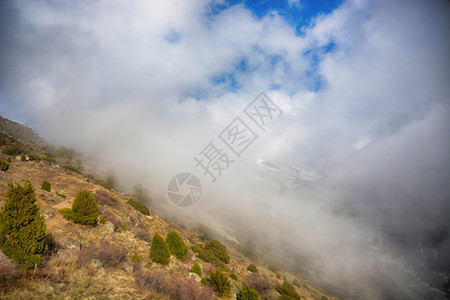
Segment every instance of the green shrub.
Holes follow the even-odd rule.
[[[327,300],[329,299],[325,296],[323,296],[319,299],[322,300]]]
[[[251,263],[247,268],[247,270],[251,272],[252,273],[258,273],[258,270],[255,264]]]
[[[301,285],[300,283],[297,279],[293,279],[295,280],[292,282],[293,285],[299,287],[300,289]]]
[[[41,158],[38,154],[33,152],[33,153],[28,154],[29,160],[34,161],[40,161],[41,159]]]
[[[97,222],[97,218],[99,214],[98,207],[95,199],[88,190],[82,190],[77,192],[76,196],[72,205],[72,209],[63,209],[59,211],[65,218],[70,220],[77,224],[88,225],[95,225]]]
[[[34,268],[35,266],[40,264],[41,256],[46,250],[45,237],[46,227],[44,219],[35,203],[37,198],[32,185],[29,181],[24,181],[23,185],[16,183],[8,183],[8,189],[5,194],[5,201],[0,212],[0,247],[3,253],[20,264],[26,269]]]
[[[170,260],[170,251],[167,245],[162,237],[156,232],[155,233],[152,239],[149,256],[152,261],[158,263],[165,264],[169,264]]]
[[[197,253],[197,256],[204,261],[212,264],[216,266],[222,266],[229,263],[229,257],[226,250],[226,247],[222,245],[219,241],[215,240],[207,241],[203,244],[198,244],[192,247],[192,250]]]
[[[140,263],[141,261],[141,259],[138,253],[135,251],[131,259],[131,262],[136,263]]]
[[[280,274],[276,273],[276,277],[277,279],[281,279],[281,278]]]
[[[150,212],[147,206],[140,202],[133,199],[130,199],[126,202],[140,212],[145,215],[149,215],[150,213]]]
[[[102,179],[98,179],[94,182],[97,184],[102,186],[108,190],[112,189],[111,188],[110,184],[106,181]]]
[[[168,246],[171,253],[180,260],[184,260],[187,257],[188,253],[188,248],[181,237],[177,232],[172,230],[167,234],[166,239],[166,243]]]
[[[235,275],[237,274],[231,273],[230,274],[230,278],[236,281],[238,280],[237,276]]]
[[[279,292],[283,300],[284,299],[289,299],[296,300],[300,300],[300,296],[296,293],[294,286],[287,281],[284,281],[282,285],[278,284],[275,285],[275,289]]]
[[[13,162],[12,161],[10,157],[8,157],[7,162],[9,163]]]
[[[3,148],[3,153],[8,154],[6,155],[14,156],[21,155],[25,153],[25,149],[20,145],[8,145],[10,146],[5,146],[4,150]]]
[[[45,180],[42,182],[41,189],[42,190],[46,190],[44,191],[50,192],[51,190],[51,185],[49,181]]]
[[[191,272],[196,274],[200,276],[201,278],[202,276],[202,271],[200,265],[199,266],[198,261],[195,261],[193,266],[192,267]]]
[[[81,174],[81,171],[75,167],[74,167],[70,165],[65,165],[67,166],[62,167],[66,170],[72,171],[76,173]]]
[[[201,284],[206,285],[208,284],[207,279],[204,277],[202,277],[201,280]]]
[[[219,297],[230,297],[231,285],[227,275],[220,271],[218,270],[214,272],[210,272],[210,275],[208,279],[208,283],[215,291]]]
[[[121,231],[123,232],[127,231],[127,226],[124,224],[122,224],[121,227]]]
[[[61,193],[63,194],[56,192],[56,195],[65,199],[67,197],[66,194]]]
[[[26,161],[27,160],[25,154],[22,154],[21,157],[21,161]]]
[[[242,289],[239,289],[239,291],[236,296],[236,299],[239,300],[260,300],[261,298],[258,292],[254,289],[250,287],[244,282],[242,286]]]
[[[223,262],[223,263],[228,264],[230,259],[229,255],[227,253],[226,247],[216,240],[211,240],[213,241],[207,242],[205,244],[205,250],[210,252],[214,254],[217,258]]]
[[[99,223],[104,224],[107,222],[107,217],[104,215],[102,215],[99,220]]]
[[[9,168],[9,163],[6,162],[2,160],[0,160],[0,170],[3,171],[7,171]]]

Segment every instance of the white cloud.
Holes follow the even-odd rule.
[[[253,237],[261,237],[260,245],[269,252],[271,244],[264,241],[285,243],[283,236],[288,232],[294,236],[293,252],[312,258],[316,269],[325,270],[338,285],[340,279],[365,288],[368,293],[373,293],[370,280],[375,264],[374,258],[359,253],[363,243],[358,237],[381,236],[401,227],[400,234],[413,235],[409,244],[422,233],[420,226],[426,222],[429,230],[437,230],[441,215],[433,215],[432,210],[421,202],[425,199],[448,212],[448,206],[441,200],[450,194],[443,183],[448,176],[448,110],[449,53],[447,3],[425,5],[419,1],[405,3],[394,1],[347,1],[330,14],[317,17],[300,37],[276,12],[257,20],[244,5],[235,5],[207,17],[205,1],[104,1],[57,4],[44,0],[15,3],[18,14],[9,26],[15,38],[2,44],[7,62],[1,62],[5,83],[0,83],[1,111],[21,118],[25,116],[39,125],[40,132],[51,141],[73,147],[97,158],[101,166],[131,181],[140,181],[164,201],[166,185],[171,177],[181,171],[201,172],[195,169],[192,158],[232,120],[261,91],[265,91],[285,112],[217,184],[208,185],[206,176],[204,195],[197,209],[212,213],[216,220],[251,229]],[[287,190],[283,175],[257,172],[253,162],[257,157],[289,164],[321,179],[307,184],[300,180],[298,190]],[[323,79],[323,89],[315,92],[308,89],[314,77]],[[414,216],[419,210],[427,220],[402,215],[403,210]],[[226,81],[216,86],[212,79],[221,76]],[[322,48],[331,43],[335,46],[330,52]],[[305,175],[299,170],[299,178],[289,178],[291,183]],[[405,257],[411,256],[411,249],[404,248]],[[425,197],[421,191],[428,191],[433,196]],[[200,101],[194,99],[194,95],[203,95]],[[384,246],[395,248],[388,240]],[[433,250],[444,253],[444,247]],[[369,267],[361,269],[362,261]],[[231,77],[237,85],[232,88]]]

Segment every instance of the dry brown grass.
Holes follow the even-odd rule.
[[[0,266],[0,298],[11,299],[76,299],[93,297],[97,299],[122,299],[126,298],[151,299],[209,299],[214,298],[210,290],[187,278],[195,256],[191,250],[186,260],[181,262],[173,258],[167,267],[152,263],[148,257],[151,238],[155,231],[165,236],[172,229],[177,230],[189,247],[201,241],[194,230],[173,223],[151,212],[149,216],[145,216],[126,203],[129,197],[114,190],[107,191],[102,187],[86,181],[82,175],[63,170],[58,164],[46,162],[23,162],[12,157],[11,169],[0,174],[0,206],[3,201],[8,181],[30,180],[35,187],[38,203],[45,218],[47,229],[46,238],[51,250],[43,256],[42,264],[35,274]],[[70,208],[76,192],[82,189],[90,190],[96,199],[103,204],[98,207],[114,226],[116,230],[110,233],[102,223],[95,227],[77,225],[65,220],[57,210],[64,208]],[[248,274],[246,267],[251,262],[230,244],[226,244],[231,258],[229,269],[239,277],[240,281]],[[267,281],[249,279],[249,283],[264,293],[270,283],[278,282],[267,268],[257,264],[261,274],[267,276]],[[123,270],[134,251],[138,252],[141,258],[141,263],[135,266],[136,270],[131,275]],[[319,298],[322,294],[310,287],[296,290],[304,298]],[[43,180],[48,180],[52,185],[52,192],[41,191],[40,186]],[[88,164],[83,164],[86,173],[95,174]],[[92,259],[98,259],[102,266],[91,265]],[[117,230],[124,223],[129,229],[123,232]],[[56,191],[68,195],[65,199],[56,195]],[[212,266],[202,262],[202,269],[206,270]],[[0,159],[7,160],[5,156],[0,152]]]

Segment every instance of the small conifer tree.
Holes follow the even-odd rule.
[[[260,300],[261,298],[258,292],[252,288],[250,287],[244,282],[242,286],[242,289],[239,289],[239,291],[236,296],[236,299],[239,300]]]
[[[99,215],[99,212],[96,200],[89,191],[85,190],[77,191],[74,201],[72,205],[72,209],[61,209],[60,211],[64,217],[76,223],[80,224],[93,225],[97,224],[97,219]]]
[[[177,232],[172,230],[167,234],[166,238],[166,242],[168,246],[171,253],[176,256],[179,260],[183,260],[187,257],[188,253],[188,249],[186,245],[181,237]]]
[[[131,259],[132,262],[135,263],[140,263],[141,261],[141,259],[138,253],[135,251]]]
[[[208,283],[215,291],[219,297],[225,297],[225,298],[230,296],[231,286],[231,284],[226,274],[218,270],[214,272],[210,272],[210,276],[208,279]]]
[[[158,263],[165,264],[169,264],[170,260],[170,256],[171,254],[169,249],[166,243],[162,237],[161,237],[156,231],[154,235],[153,235],[151,243],[149,256],[152,261]]]
[[[42,182],[41,189],[42,190],[46,190],[44,191],[50,192],[51,190],[51,185],[49,181],[45,180]]]
[[[198,261],[195,261],[193,267],[192,265],[192,269],[191,272],[196,274],[200,276],[201,278],[202,276],[202,271],[200,265],[199,266]]]
[[[42,253],[46,251],[45,237],[46,227],[44,219],[35,203],[37,198],[32,185],[29,181],[24,181],[22,185],[18,183],[8,183],[8,189],[5,194],[5,201],[0,211],[0,247],[3,253],[17,262],[22,265],[23,268],[28,269],[33,268],[40,264]]]

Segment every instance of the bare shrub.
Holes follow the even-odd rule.
[[[9,264],[0,264],[0,290],[5,291],[9,290],[10,289],[17,288],[17,286],[16,281],[20,278],[20,274],[21,274],[19,270],[15,265],[11,264],[7,263]]]
[[[175,279],[169,292],[170,299],[189,300],[194,300],[211,299],[215,298],[213,291],[210,287],[203,287],[199,285],[193,281],[188,279],[179,278]]]
[[[97,201],[98,204],[101,205],[107,205],[113,207],[117,207],[119,203],[117,199],[111,196],[107,191],[100,189],[98,189],[92,194]]]
[[[163,274],[155,272],[149,272],[139,271],[134,273],[135,281],[141,291],[147,290],[165,294],[170,290],[170,282]]]
[[[128,260],[128,254],[126,250],[123,246],[112,243],[106,241],[102,241],[97,251],[97,257],[102,263],[103,267],[117,267],[119,264]]]
[[[78,257],[76,262],[78,267],[83,268],[81,267],[86,267],[90,262],[92,259],[96,258],[96,253],[97,247],[93,245],[89,246],[85,246],[81,248],[78,254]]]
[[[101,241],[99,245],[94,245],[82,247],[79,253],[77,263],[79,267],[84,267],[89,264],[92,259],[97,259],[101,262],[103,267],[117,267],[120,263],[128,261],[128,254],[126,250],[123,246],[105,241]]]
[[[177,300],[192,300],[215,299],[213,291],[210,287],[201,286],[191,280],[182,278],[177,278],[171,281],[169,278],[158,272],[153,272],[143,271],[141,267],[135,270],[134,275],[135,281],[141,291],[146,291],[160,293],[158,294],[169,296],[170,299]]]
[[[260,295],[262,299],[266,299],[270,292],[272,288],[272,284],[267,278],[262,275],[256,274],[251,274],[245,277],[245,281],[249,287],[250,287],[256,290]]]
[[[136,238],[140,239],[148,243],[151,243],[152,237],[150,233],[146,230],[140,230],[135,234]]]
[[[116,231],[121,227],[122,223],[116,216],[115,214],[109,211],[105,211],[104,214],[107,218],[107,220],[111,222],[114,226],[114,230]]]

